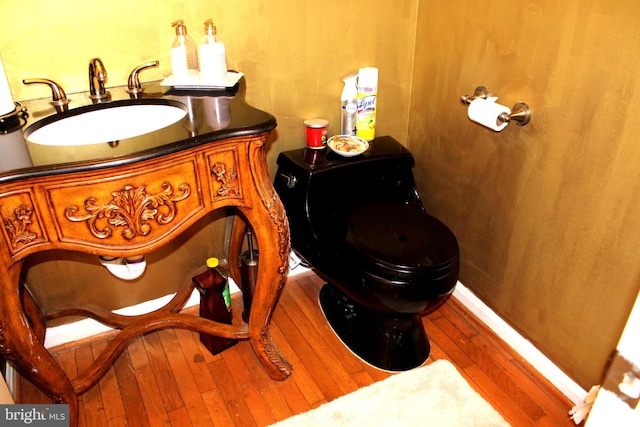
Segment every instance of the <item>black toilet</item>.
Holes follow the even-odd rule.
[[[395,371],[407,370],[423,364],[429,356],[430,346],[419,314],[439,305],[451,294],[458,279],[459,267],[459,251],[456,237],[442,222],[426,213],[417,192],[412,171],[414,160],[410,152],[389,136],[376,138],[365,153],[356,157],[344,158],[330,151],[319,157],[317,151],[302,149],[279,153],[278,167],[274,185],[284,205],[289,219],[293,250],[327,282],[320,291],[320,306],[331,327],[350,350],[370,364],[384,370]]]

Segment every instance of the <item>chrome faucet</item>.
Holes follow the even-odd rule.
[[[89,79],[90,93],[89,97],[96,103],[107,101],[110,99],[110,94],[106,90],[104,85],[107,78],[107,72],[100,58],[94,58],[90,60],[89,67]]]

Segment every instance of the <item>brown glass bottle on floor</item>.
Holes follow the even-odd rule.
[[[231,310],[227,308],[223,294],[227,285],[227,280],[215,267],[217,264],[217,260],[209,259],[206,264],[210,267],[207,271],[196,276],[192,279],[201,294],[200,305],[200,317],[226,324],[232,324]],[[214,355],[236,344],[237,340],[200,333],[200,340],[207,349]]]

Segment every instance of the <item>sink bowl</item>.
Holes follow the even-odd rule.
[[[162,99],[137,99],[117,101],[81,107],[45,118],[28,127],[25,131],[25,138],[32,143],[53,146],[74,146],[113,142],[146,134],[170,126],[184,117],[187,112],[187,106],[177,101]]]

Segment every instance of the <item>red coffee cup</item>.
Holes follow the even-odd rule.
[[[323,119],[310,119],[304,121],[306,129],[307,147],[311,149],[322,149],[326,147],[327,135],[328,121]]]

